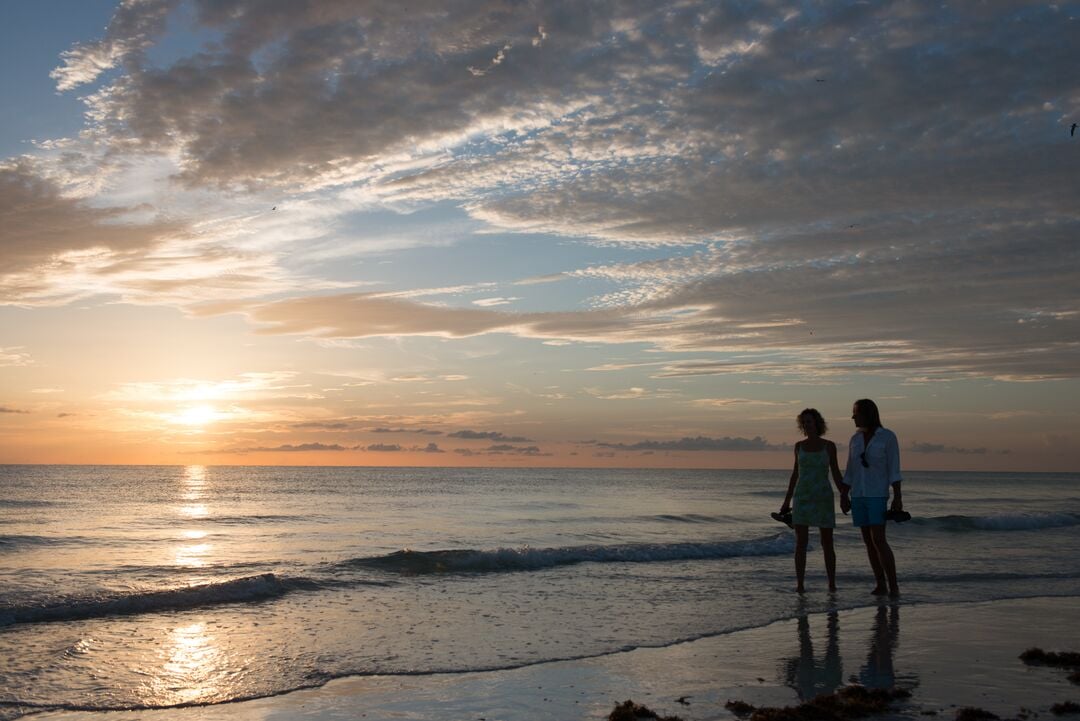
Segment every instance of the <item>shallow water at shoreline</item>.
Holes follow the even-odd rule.
[[[791,533],[767,517],[783,495],[784,473],[768,471],[660,471],[0,466],[0,482],[8,492],[0,513],[0,702],[108,709],[214,702],[279,693],[348,675],[466,672],[601,655],[633,647],[665,646],[792,617]],[[1080,595],[1080,561],[1060,550],[1075,545],[1080,513],[1074,478],[1063,474],[910,474],[904,486],[912,523],[890,526],[907,603],[982,600],[1043,595]],[[867,606],[869,574],[856,532],[844,524],[837,530],[841,589],[834,598],[824,593],[819,559],[812,548],[808,594],[799,613]]]

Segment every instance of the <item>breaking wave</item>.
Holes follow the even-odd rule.
[[[952,531],[1012,531],[1067,527],[1080,525],[1080,515],[1060,512],[1036,512],[1032,513],[998,514],[986,516],[976,516],[954,515],[926,519],[922,523]]]
[[[164,590],[128,593],[100,598],[77,598],[50,605],[29,606],[0,608],[0,627],[16,623],[34,623],[81,620],[112,615],[127,615],[172,610],[180,610],[219,604],[254,601],[282,596],[292,590],[313,586],[313,582],[300,579],[283,581],[272,572],[225,581]]]
[[[701,543],[595,545],[549,548],[501,548],[489,550],[455,550],[421,551],[404,550],[382,556],[356,558],[342,562],[344,566],[369,568],[408,575],[451,573],[470,573],[538,570],[581,563],[639,563],[673,561],[719,559],[738,557],[779,555],[792,553],[795,537],[787,532],[758,539]]]

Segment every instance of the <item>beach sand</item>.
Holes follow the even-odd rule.
[[[975,705],[1007,719],[1022,716],[1056,719],[1049,711],[1052,704],[1080,700],[1080,686],[1069,682],[1066,669],[1026,665],[1017,657],[1030,646],[1056,651],[1080,651],[1080,605],[1076,598],[1038,598],[965,604],[889,605],[806,615],[765,626],[660,648],[644,648],[591,659],[546,663],[513,670],[451,674],[340,678],[319,687],[274,697],[207,707],[104,713],[65,711],[32,715],[36,721],[127,721],[134,718],[167,721],[223,721],[384,719],[521,721],[543,719],[605,719],[616,704],[630,698],[663,715],[677,715],[686,721],[736,718],[724,705],[729,700],[741,700],[757,706],[785,706],[853,682],[882,687],[894,685],[911,691],[911,698],[898,702],[891,718],[954,719],[957,709]],[[793,593],[793,614],[798,614],[799,605]]]

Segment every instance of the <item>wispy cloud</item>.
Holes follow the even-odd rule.
[[[944,444],[926,442],[912,441],[906,449],[914,453],[929,454],[949,454],[972,455],[985,455],[989,453],[1008,454],[1011,452],[1007,449],[1003,449],[996,451],[989,451],[984,447],[971,448],[952,446]]]
[[[783,445],[772,444],[757,435],[753,438],[731,437],[714,438],[699,436],[697,437],[686,437],[676,440],[648,440],[626,443],[596,442],[597,446],[623,451],[761,451],[782,450],[788,447]]]
[[[454,438],[468,440],[483,440],[500,441],[509,443],[532,442],[528,438],[517,436],[508,436],[501,432],[493,431],[484,431],[460,430],[448,434],[448,438]]]
[[[443,431],[420,428],[413,429],[407,428],[398,428],[376,427],[369,430],[373,433],[385,433],[389,434],[394,433],[399,433],[429,435],[442,435]]]
[[[103,72],[112,68],[127,58],[148,48],[156,36],[164,32],[169,11],[178,4],[180,0],[123,0],[111,19],[104,39],[76,45],[62,55],[64,64],[52,71],[51,76],[57,83],[57,89],[62,91],[71,89],[94,80]]]
[[[518,456],[531,457],[552,456],[552,453],[542,451],[539,447],[534,445],[526,446],[516,446],[509,444],[494,444],[483,449],[457,448],[452,451],[455,453],[466,457],[473,456]]]
[[[0,367],[6,366],[15,367],[27,366],[33,364],[32,356],[20,347],[0,347]]]
[[[322,452],[326,451],[337,452],[344,451],[349,449],[338,444],[325,444],[316,442],[296,444],[285,444],[277,446],[258,446],[234,448],[228,448],[206,451],[207,454],[241,454],[270,452],[274,453],[279,452],[285,453],[300,452]]]

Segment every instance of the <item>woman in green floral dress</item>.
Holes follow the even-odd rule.
[[[809,528],[813,526],[819,529],[830,593],[836,590],[835,573],[836,560],[833,544],[833,529],[835,525],[834,497],[829,480],[830,469],[833,481],[841,494],[841,507],[845,514],[850,507],[847,486],[843,484],[834,443],[823,438],[828,428],[824,419],[816,409],[809,408],[802,411],[797,418],[798,427],[807,438],[794,446],[795,461],[787,492],[779,514],[791,513],[796,536],[795,563],[798,593],[803,593]]]

